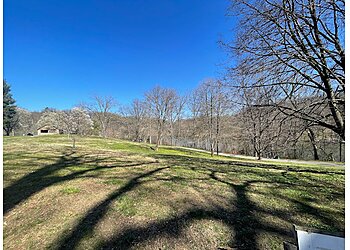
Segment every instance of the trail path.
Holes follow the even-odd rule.
[[[275,159],[265,158],[261,158],[261,161],[269,162],[276,162],[293,163],[300,164],[313,165],[326,166],[341,167],[345,167],[345,163],[335,162],[319,161],[305,160],[285,159]],[[224,153],[219,153],[219,155],[224,156],[250,160],[258,160],[257,157],[241,155],[232,154]],[[200,152],[210,153],[210,151],[199,149],[194,148],[182,147],[188,150],[190,150]]]

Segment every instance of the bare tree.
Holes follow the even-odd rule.
[[[215,136],[216,152],[218,156],[219,154],[219,142],[221,139],[221,132],[223,124],[223,117],[228,114],[232,108],[232,104],[227,92],[223,85],[221,81],[217,80],[212,87],[214,88],[215,94],[215,109],[216,123]]]
[[[124,112],[123,112],[126,117],[129,118],[128,125],[128,127],[130,127],[133,140],[138,141],[144,140],[145,138],[145,132],[147,128],[147,118],[146,114],[147,110],[146,104],[145,102],[138,99],[134,99],[130,106],[125,108]]]
[[[175,90],[161,87],[157,86],[145,94],[147,103],[149,108],[150,115],[156,120],[157,128],[157,137],[155,150],[157,151],[162,140],[164,133],[166,124],[169,120],[171,115],[171,111],[175,105],[177,98],[177,94]]]
[[[208,79],[203,81],[195,91],[191,99],[191,108],[192,112],[195,116],[192,118],[200,121],[202,130],[204,129],[206,138],[209,144],[209,148],[211,152],[211,155],[213,155],[216,147],[217,154],[219,154],[219,143],[221,134],[222,118],[225,113],[228,109],[229,105],[229,101],[226,94],[221,82],[215,79]]]
[[[214,133],[215,106],[214,108],[215,102],[215,95],[214,90],[215,89],[210,86],[214,83],[214,79],[208,79],[204,81],[203,81],[196,90],[195,93],[199,98],[200,107],[199,111],[199,115],[203,122],[205,134],[205,138],[209,145],[209,149],[211,153],[212,157],[214,153],[214,143],[215,145],[214,137],[215,131]]]
[[[274,143],[280,138],[282,127],[281,113],[274,107],[264,107],[260,106],[261,102],[265,102],[266,93],[262,90],[267,90],[260,88],[258,89],[243,89],[242,94],[242,98],[243,108],[241,112],[241,117],[245,130],[242,131],[244,136],[246,136],[250,140],[253,147],[255,157],[257,157],[259,161],[264,153],[265,153],[267,149],[271,148]]]
[[[107,136],[107,131],[109,127],[111,121],[112,115],[112,109],[116,106],[116,102],[113,97],[108,96],[104,97],[98,96],[92,97],[93,101],[93,102],[89,104],[85,105],[84,104],[82,105],[92,113],[93,119],[95,119],[100,127],[100,136],[105,137]]]
[[[233,76],[241,75],[250,76],[257,79],[248,87],[275,86],[279,91],[279,95],[267,105],[274,105],[283,113],[306,121],[312,125],[318,125],[332,130],[344,139],[345,135],[345,69],[344,34],[345,0],[234,0],[229,13],[236,14],[240,19],[239,32],[235,41],[228,46],[239,61],[238,66],[233,68]]]
[[[191,122],[191,127],[189,137],[193,139],[196,142],[192,145],[195,147],[199,147],[199,140],[200,140],[202,136],[201,135],[203,132],[202,128],[204,128],[201,126],[202,120],[200,115],[201,107],[201,99],[200,95],[198,95],[199,91],[197,87],[191,94],[190,93],[188,100],[187,105],[190,112]]]
[[[176,99],[170,111],[170,120],[169,118],[170,124],[170,129],[171,145],[174,145],[174,140],[175,134],[176,132],[176,136],[179,137],[181,136],[181,119],[182,119],[185,106],[186,102],[186,97],[184,96],[176,96]]]

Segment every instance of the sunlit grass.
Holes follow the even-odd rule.
[[[317,228],[334,232],[344,230],[344,167],[322,167],[314,165],[300,165],[275,162],[262,162],[218,156],[212,157],[207,153],[193,151],[183,148],[163,146],[158,151],[154,151],[149,144],[93,137],[76,137],[76,148],[72,148],[71,141],[66,135],[57,136],[25,137],[4,137],[4,144],[4,248],[9,249],[35,248],[33,249],[56,248],[66,242],[67,248],[71,248],[73,243],[80,249],[93,249],[121,245],[124,249],[130,247],[152,249],[214,249],[221,247],[243,248],[280,249],[284,240],[292,240],[290,232],[292,224]]]

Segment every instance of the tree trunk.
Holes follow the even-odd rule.
[[[329,78],[326,74],[322,75],[321,73],[321,79],[324,84],[325,88],[325,92],[327,96],[328,104],[332,117],[335,123],[335,127],[332,130],[336,133],[344,140],[345,140],[345,125],[343,121],[343,117],[337,104],[337,101]],[[325,64],[326,62],[324,58],[323,59],[323,63]],[[323,70],[326,71],[326,69]]]
[[[174,140],[173,131],[171,131],[171,142],[170,142],[172,147],[173,145],[174,147],[174,141],[173,143]]]
[[[257,151],[257,154],[258,160],[261,160],[261,151]]]
[[[155,151],[158,151],[160,143],[160,139],[158,136],[157,139],[156,144]]]
[[[157,137],[156,145],[155,150],[156,151],[158,151],[159,145],[161,144],[161,140],[162,132],[160,127],[158,130]]]
[[[216,139],[215,137],[216,143],[216,154],[219,155],[219,140],[220,126],[219,115],[217,112],[217,116],[216,131],[216,137],[215,135]]]
[[[211,156],[215,155],[214,154],[214,143],[213,136],[214,138],[213,133],[213,96],[211,92],[210,99],[210,146]]]
[[[214,143],[212,140],[210,143],[210,148],[211,156],[215,155],[214,154]]]
[[[316,144],[315,135],[313,131],[309,127],[307,132],[308,134],[308,136],[312,145],[313,149],[314,160],[319,160],[318,149]]]
[[[6,129],[5,130],[5,136],[9,136],[10,134],[10,130]]]

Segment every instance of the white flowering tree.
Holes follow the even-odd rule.
[[[22,108],[16,107],[16,114],[18,118],[18,125],[17,129],[21,132],[25,134],[32,133],[34,133],[35,129],[35,123],[32,114],[27,110]]]
[[[63,111],[60,113],[61,121],[61,126],[65,133],[70,134],[75,134],[84,135],[89,134],[93,127],[93,122],[87,111],[82,108],[76,107],[72,109],[67,111]]]
[[[37,124],[38,127],[45,126],[51,126],[61,130],[66,134],[67,134],[69,138],[73,135],[77,134],[80,135],[87,135],[92,131],[93,127],[93,122],[90,116],[87,111],[82,108],[76,107],[70,110],[60,111],[52,111],[44,112],[41,117]],[[75,147],[75,142],[76,138],[72,136],[73,143],[73,147]]]
[[[38,122],[37,123],[37,127],[49,126],[54,127],[58,129],[60,129],[61,126],[60,121],[60,111],[45,111],[41,116]]]

